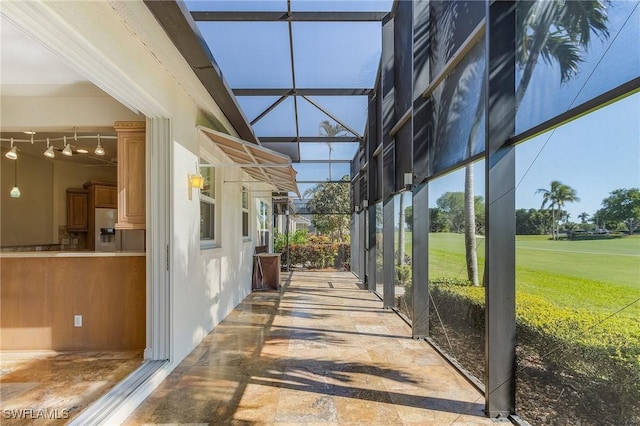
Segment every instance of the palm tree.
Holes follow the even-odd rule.
[[[584,212],[582,212],[582,213],[578,215],[578,217],[581,221],[582,224],[586,224],[587,223],[590,216],[588,213]]]
[[[556,209],[560,211],[566,202],[571,202],[580,201],[576,194],[575,190],[559,181],[552,181],[551,184],[550,189],[541,188],[536,191],[536,194],[543,193],[543,201],[541,207],[542,210],[548,205],[552,213],[552,236],[554,240],[558,240],[558,224],[555,215]]]
[[[323,136],[329,137],[329,138],[338,136],[346,132],[348,130],[340,124],[331,124],[331,121],[325,120],[320,123],[319,127],[320,135]],[[326,142],[329,149],[329,181],[331,181],[331,159],[332,149],[331,142]]]
[[[534,69],[540,58],[548,64],[557,63],[560,68],[560,76],[561,82],[566,82],[577,74],[579,66],[583,60],[580,55],[581,49],[588,50],[592,33],[602,39],[607,38],[609,34],[607,27],[608,22],[606,0],[592,0],[574,1],[553,0],[549,1],[524,1],[518,3],[517,23],[516,60],[522,71],[522,77],[516,92],[516,110],[518,109],[531,80]]]
[[[399,207],[398,218],[398,250],[397,257],[396,261],[398,268],[405,264],[405,231],[404,226],[405,224],[404,199],[405,192],[404,191],[400,193]]]
[[[517,64],[522,70],[522,77],[516,91],[515,109],[518,110],[540,57],[548,64],[556,63],[560,66],[560,82],[566,82],[577,73],[579,65],[583,60],[580,56],[580,49],[588,49],[591,39],[591,33],[602,39],[607,38],[609,34],[607,27],[608,20],[605,0],[564,1],[560,0],[548,1],[523,1],[518,3],[517,23],[516,58]],[[475,226],[465,226],[465,242],[468,279],[475,285],[479,285],[477,273],[477,259],[475,239]],[[469,209],[465,216],[469,222],[475,217],[474,204],[474,178],[472,165],[465,167],[465,207]],[[484,93],[480,101],[469,139],[469,151],[471,151],[477,134],[477,130],[484,111]]]

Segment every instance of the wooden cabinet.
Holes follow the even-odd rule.
[[[0,351],[32,350],[58,350],[63,351],[86,350],[144,350],[146,339],[146,256],[58,257],[41,252],[40,257],[0,258]],[[83,327],[73,327],[73,317],[77,314],[84,314]]]
[[[71,188],[67,190],[67,232],[87,232],[89,227],[88,219],[89,205],[88,190]]]
[[[118,155],[117,153],[118,163],[117,168],[118,220],[115,226],[119,229],[146,229],[146,190],[145,173],[146,169],[145,150],[146,141],[145,134],[145,122],[130,122],[115,122],[114,127],[118,136],[117,145]]]
[[[93,193],[94,203],[96,208],[117,208],[117,187],[115,184],[109,185],[102,185],[98,184],[93,186]]]
[[[95,181],[88,181],[83,186],[89,193],[89,206],[90,210],[97,208],[117,208],[117,185],[115,182]]]

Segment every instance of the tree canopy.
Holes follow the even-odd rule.
[[[413,231],[413,206],[409,206],[405,208],[405,221],[407,228],[409,231]]]
[[[464,192],[445,192],[436,200],[436,204],[441,213],[446,217],[449,226],[448,227],[450,231],[459,233],[463,231],[465,207],[464,206]],[[484,219],[484,200],[482,196],[474,196],[476,227],[476,232],[481,232],[483,227]]]
[[[556,211],[561,212],[566,203],[580,201],[575,189],[559,181],[555,180],[551,182],[549,189],[541,188],[536,191],[536,194],[543,194],[543,200],[540,208],[543,209],[547,206],[551,209],[552,217],[552,224],[553,238],[557,240],[558,230],[558,220],[563,216],[560,214],[556,215]]]
[[[605,198],[602,202],[602,208],[597,216],[607,221],[624,222],[627,227],[629,234],[632,234],[636,227],[640,226],[640,189],[636,188],[628,189],[617,189],[611,192],[609,197]]]
[[[345,175],[342,179],[345,183],[325,182],[316,185],[305,192],[304,196],[309,199],[308,205],[313,215],[311,220],[318,233],[331,236],[332,241],[343,241],[345,236],[348,232],[350,221],[350,207],[349,176]]]

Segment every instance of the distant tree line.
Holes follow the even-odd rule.
[[[624,189],[615,189],[602,202],[602,208],[591,215],[585,212],[578,215],[579,223],[570,221],[570,214],[564,210],[557,208],[558,204],[563,206],[563,203],[549,204],[550,208],[530,209],[516,209],[516,235],[537,235],[551,233],[555,222],[558,228],[562,227],[566,233],[571,234],[578,230],[585,231],[625,231],[631,235],[640,225],[640,189],[636,188]]]
[[[580,230],[584,231],[623,230],[630,234],[640,227],[640,189],[636,188],[629,189],[617,189],[611,192],[602,202],[602,208],[591,215],[585,212],[578,215],[579,223],[572,222],[570,214],[566,210],[559,208],[557,202],[541,208],[520,209],[516,210],[516,235],[540,235],[553,233],[554,224],[565,232],[570,233]],[[430,222],[430,232],[443,232],[462,233],[464,229],[464,192],[448,192],[439,197],[436,203],[437,207],[429,208]],[[483,197],[475,196],[475,202],[476,234],[484,235],[484,216],[485,210]],[[412,231],[413,217],[413,210],[410,206],[405,209],[406,230]]]
[[[552,213],[550,209],[532,209],[520,209],[516,210],[516,234],[521,235],[539,235],[551,233],[553,224]],[[567,213],[563,210],[554,212],[560,217],[565,217]]]

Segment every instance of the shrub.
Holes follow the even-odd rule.
[[[553,380],[565,386],[567,382],[580,396],[589,417],[606,416],[620,424],[625,424],[631,418],[638,418],[639,412],[630,412],[640,398],[640,322],[628,317],[614,316],[583,310],[558,307],[541,297],[518,292],[517,297],[516,321],[518,344],[524,353],[543,363],[548,374],[546,380]],[[482,330],[484,326],[484,289],[467,285],[464,280],[433,280],[430,286],[432,296],[438,305],[440,313],[449,327],[465,330],[470,328]]]
[[[308,230],[304,229],[300,229],[289,235],[289,245],[296,244],[306,244],[309,239]],[[286,249],[286,234],[280,233],[276,229],[274,236],[274,252],[283,253]]]
[[[397,266],[396,269],[397,281],[397,285],[406,285],[407,283],[412,281],[412,266],[409,264],[403,264],[405,265]]]
[[[350,268],[350,245],[346,243],[330,243],[327,237],[321,237],[311,236],[306,244],[290,244],[289,251],[291,265],[317,269],[334,267],[337,268]]]
[[[300,230],[296,230],[294,234],[290,237],[290,243],[297,244],[303,244],[307,243],[309,239],[308,230],[306,229],[298,229]]]

